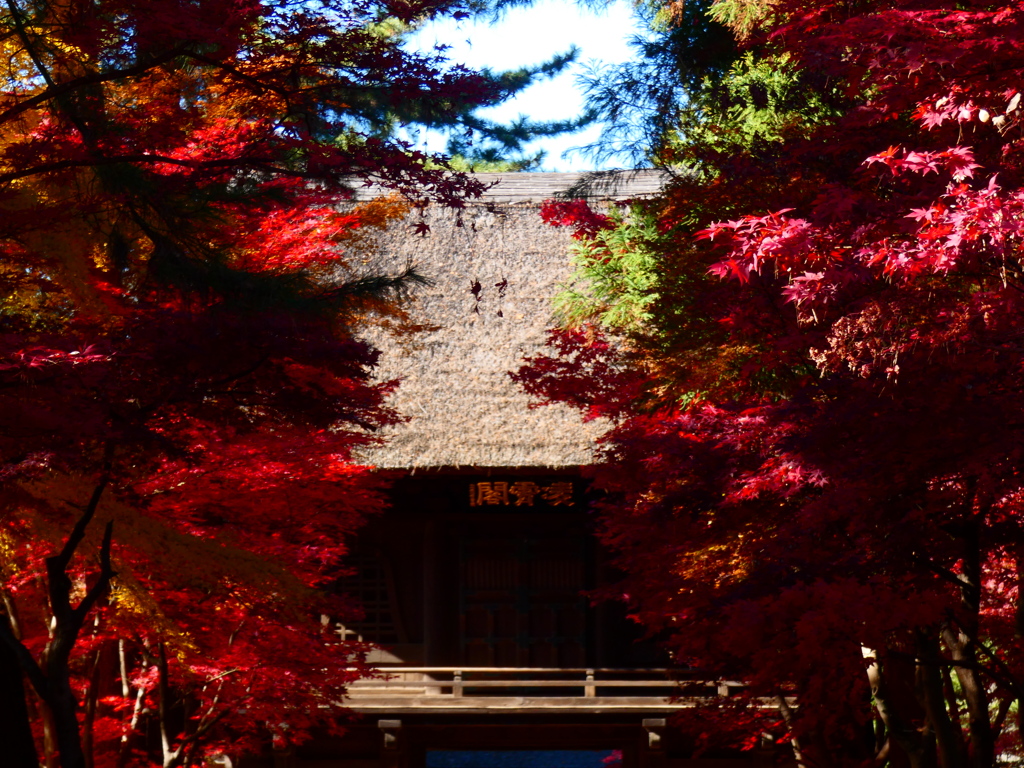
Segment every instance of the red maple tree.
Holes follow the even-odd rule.
[[[991,766],[1020,750],[1020,701],[1024,683],[1022,572],[1022,363],[1022,139],[1019,83],[1024,72],[1024,5],[1017,3],[780,3],[728,3],[745,25],[747,50],[827,80],[838,109],[828,120],[792,121],[772,144],[676,146],[705,173],[681,179],[658,201],[637,206],[621,230],[650,215],[658,219],[654,234],[623,243],[581,218],[582,259],[591,271],[625,262],[615,248],[648,249],[657,265],[648,318],[595,366],[587,332],[564,337],[559,361],[536,361],[525,381],[534,392],[618,417],[594,476],[605,492],[603,537],[629,575],[620,589],[642,622],[664,633],[678,661],[749,681],[752,705],[777,704],[803,765]],[[631,375],[637,398],[608,398],[617,388],[594,388],[592,375]]]
[[[457,205],[480,186],[395,139],[388,129],[396,122],[457,122],[469,108],[505,95],[495,79],[445,65],[439,54],[409,55],[392,32],[395,22],[459,11],[447,1],[317,3],[237,1],[67,2],[10,0],[1,13],[3,58],[0,94],[0,284],[3,290],[0,344],[0,564],[3,570],[3,618],[0,622],[0,737],[6,765],[72,768],[160,763],[166,768],[303,740],[312,727],[338,728],[344,684],[365,671],[358,646],[331,637],[329,619],[352,614],[353,607],[321,589],[338,577],[347,534],[384,505],[380,479],[351,461],[352,450],[396,417],[383,404],[389,388],[368,381],[376,353],[353,337],[353,328],[370,316],[392,311],[392,298],[418,276],[363,274],[367,232],[404,216],[410,206],[393,200],[350,205],[351,187],[374,181],[414,199]]]

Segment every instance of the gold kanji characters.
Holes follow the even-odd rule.
[[[541,492],[541,488],[535,483],[531,481],[519,481],[512,484],[509,489],[510,494],[515,498],[515,506],[534,506],[535,497]]]
[[[553,506],[558,506],[562,505],[569,506],[574,506],[573,491],[573,484],[570,482],[555,482],[543,488],[542,493],[542,498]]]
[[[534,507],[539,499],[551,506],[575,506],[573,483],[568,481],[554,482],[547,485],[541,485],[534,481],[520,480],[515,482],[501,481],[482,481],[470,483],[468,488],[470,507],[496,506]]]
[[[470,485],[470,506],[476,506],[509,505],[509,483],[504,481],[496,482],[479,482]]]

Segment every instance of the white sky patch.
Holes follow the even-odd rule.
[[[428,25],[411,37],[407,47],[414,50],[430,50],[438,43],[450,46],[446,54],[450,61],[462,63],[472,68],[489,67],[494,70],[507,70],[541,63],[575,45],[581,49],[577,62],[553,79],[535,84],[505,104],[481,111],[481,116],[497,121],[508,121],[520,115],[541,121],[572,119],[584,110],[583,96],[575,84],[576,76],[588,61],[616,64],[633,58],[628,42],[638,29],[629,0],[616,0],[604,9],[596,12],[577,7],[571,0],[539,0],[531,7],[514,9],[493,25],[485,21],[456,22],[450,19]],[[601,128],[593,126],[583,131],[563,137],[538,140],[527,147],[528,154],[542,148],[547,153],[541,170],[549,171],[578,171],[595,169],[593,161],[575,152],[563,159],[562,154],[573,147],[588,144],[597,138]],[[440,136],[423,134],[417,144],[419,148],[442,152],[445,142]]]

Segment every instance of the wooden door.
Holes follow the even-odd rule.
[[[587,633],[586,618],[585,539],[564,536],[528,538],[485,536],[464,538],[461,547],[460,604],[460,656],[466,666],[531,667],[582,667],[586,662]]]

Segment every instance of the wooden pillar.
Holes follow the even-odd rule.
[[[380,768],[407,768],[406,740],[402,731],[402,720],[382,719],[377,722],[381,733],[380,748],[380,759],[379,764]]]
[[[437,532],[437,523],[429,518],[423,528],[423,551],[422,555],[423,569],[422,579],[423,633],[423,664],[427,666],[439,666],[440,617],[439,592],[438,586],[439,568]]]
[[[294,768],[295,764],[294,749],[290,747],[285,749],[274,749],[272,754],[273,768]]]
[[[665,768],[667,763],[664,736],[667,723],[665,718],[644,718],[641,722],[643,733],[641,738],[642,742],[639,746],[639,768]]]

